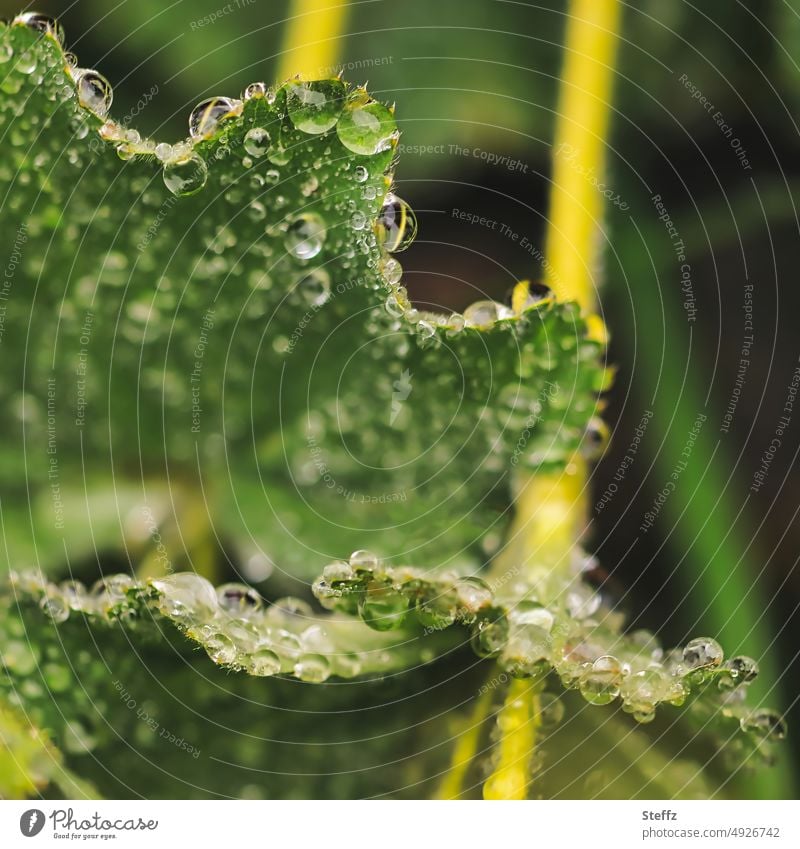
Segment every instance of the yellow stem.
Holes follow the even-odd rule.
[[[465,789],[464,782],[469,767],[477,753],[482,727],[491,705],[491,690],[486,690],[476,702],[474,711],[463,723],[456,740],[452,755],[450,768],[444,777],[437,794],[437,799],[454,800],[459,798]]]
[[[591,314],[595,300],[595,269],[604,199],[593,178],[603,177],[621,4],[618,0],[570,0],[553,156],[553,177],[546,240],[547,278],[560,300],[576,300],[586,316],[591,335],[604,342],[604,329],[601,321]],[[586,511],[586,463],[576,456],[565,471],[519,480],[516,512],[507,547],[493,568],[496,577],[510,567],[535,559],[556,568],[567,557],[578,536]]]
[[[562,72],[553,160],[553,176],[545,251],[548,261],[548,280],[560,298],[577,300],[585,313],[591,311],[596,287],[595,275],[604,198],[594,182],[603,178],[621,5],[620,0],[572,0],[569,4],[564,67]]]
[[[510,685],[506,699],[497,719],[501,734],[498,748],[496,768],[483,785],[483,798],[489,800],[519,800],[527,798],[532,773],[531,760],[535,751],[537,735],[541,721],[538,691],[532,693],[532,684],[523,680],[514,680]]]
[[[595,183],[603,177],[621,3],[617,0],[570,0],[553,160],[553,180],[546,240],[547,281],[560,300],[576,300],[585,316],[592,312],[595,301],[595,275],[604,198]],[[552,574],[563,572],[585,521],[587,468],[584,460],[576,456],[563,471],[532,476],[517,481],[516,512],[506,547],[493,565],[494,578],[502,582],[508,569],[528,570],[536,564],[546,564]],[[485,799],[525,799],[531,782],[531,765],[540,719],[538,693],[530,698],[524,681],[513,681],[498,719],[501,729],[497,767],[483,786]],[[514,301],[524,304],[528,283],[519,284]],[[588,326],[593,336],[603,336],[602,323],[595,321]]]
[[[284,43],[284,48],[278,68],[277,79],[281,81],[297,75],[304,79],[316,79],[336,76],[336,64],[340,57],[342,36],[348,11],[348,0],[292,0]]]

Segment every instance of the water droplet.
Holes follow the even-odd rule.
[[[292,151],[288,148],[279,143],[275,142],[267,151],[267,158],[273,165],[283,166],[287,165],[292,159]]]
[[[261,221],[265,219],[267,214],[265,205],[256,200],[249,204],[248,209],[248,214],[251,220],[256,221]]]
[[[427,630],[440,630],[451,626],[456,620],[458,599],[453,591],[440,591],[432,587],[422,592],[415,601],[415,611],[419,622]]]
[[[395,294],[388,296],[385,302],[385,308],[388,314],[394,318],[399,318],[403,316],[405,312],[405,306],[400,302]]]
[[[79,104],[100,117],[104,117],[108,114],[113,98],[113,92],[110,84],[99,72],[89,69],[76,69],[74,75],[76,82]]]
[[[387,252],[394,253],[404,251],[410,246],[417,234],[418,227],[416,217],[408,203],[390,192],[386,197],[375,226],[376,234],[379,242]]]
[[[554,616],[549,610],[538,602],[527,599],[523,599],[515,605],[513,609],[508,613],[509,620],[515,625],[522,626],[533,626],[540,628],[549,633],[552,629],[554,622]]]
[[[252,588],[242,584],[234,583],[228,583],[218,587],[216,591],[220,607],[229,613],[238,615],[255,612],[262,608],[262,600],[259,594]]]
[[[395,286],[399,284],[402,278],[403,269],[399,261],[393,258],[389,258],[383,265],[383,271],[384,277],[388,284],[392,286]]]
[[[388,149],[397,135],[396,123],[389,109],[380,103],[373,101],[365,102],[362,95],[356,94],[348,102],[341,114],[336,126],[337,135],[344,147],[357,154],[370,156]]]
[[[502,651],[508,639],[509,631],[509,624],[504,615],[494,619],[482,618],[474,625],[471,641],[474,650],[481,657],[492,657]]]
[[[320,306],[329,300],[331,292],[331,283],[329,274],[326,270],[319,268],[311,271],[300,278],[297,284],[297,288],[305,302],[313,306]]]
[[[550,661],[544,656],[531,653],[527,646],[520,646],[517,639],[511,638],[502,651],[502,665],[511,676],[517,678],[530,678],[543,679],[551,669]]]
[[[372,552],[367,550],[356,550],[349,556],[349,564],[357,575],[372,574],[378,567],[380,562],[378,556]]]
[[[487,329],[493,326],[496,321],[502,318],[507,318],[512,315],[511,311],[498,302],[487,300],[482,300],[473,303],[464,310],[463,317],[467,327],[483,329]]]
[[[191,156],[183,160],[166,163],[163,168],[163,179],[167,188],[174,196],[189,196],[195,194],[205,186],[208,175],[208,169],[204,160],[196,154],[192,154]]]
[[[622,670],[620,662],[614,656],[603,656],[596,659],[590,669],[583,672],[579,680],[580,692],[586,701],[594,705],[606,705],[613,701],[620,694],[620,683],[622,676]]]
[[[21,14],[14,18],[14,23],[21,23],[28,27],[43,33],[49,33],[54,36],[59,43],[63,46],[65,39],[65,33],[63,28],[57,20],[48,16],[34,12],[30,12]]]
[[[160,592],[159,608],[168,616],[180,619],[211,618],[217,610],[218,602],[216,591],[211,583],[197,574],[189,572],[181,572],[150,581],[152,586]]]
[[[775,711],[767,709],[759,709],[741,718],[740,723],[743,730],[760,737],[776,740],[783,740],[787,734],[787,725],[783,717]]]
[[[243,144],[245,149],[251,156],[260,157],[266,154],[270,144],[270,134],[265,128],[259,127],[253,127],[245,135]]]
[[[111,607],[125,600],[128,591],[134,587],[135,583],[132,577],[128,574],[122,573],[118,573],[99,579],[92,587],[91,594],[102,606]]]
[[[723,651],[718,642],[711,638],[697,638],[690,641],[683,650],[683,659],[689,669],[694,670],[719,666],[723,659]]]
[[[368,179],[369,175],[368,170],[364,166],[360,165],[354,169],[353,176],[354,180],[359,183],[363,183]]]
[[[19,56],[15,65],[15,69],[21,73],[26,74],[31,74],[37,69],[37,61],[36,56],[33,51],[27,51]]]
[[[297,129],[310,134],[322,134],[335,125],[342,110],[345,87],[339,79],[308,82],[292,82],[286,85],[287,99],[287,112],[292,122]]]
[[[86,587],[79,581],[68,580],[63,582],[58,586],[64,597],[69,604],[72,610],[82,610],[86,605],[89,597]]]
[[[214,632],[204,640],[203,644],[208,655],[214,663],[222,665],[228,665],[234,663],[238,653],[235,645],[231,639],[225,634],[221,632]]]
[[[247,668],[250,673],[257,676],[270,676],[278,674],[281,669],[281,662],[279,657],[273,650],[266,648],[261,648],[250,654],[247,660]]]
[[[554,293],[547,285],[537,282],[532,282],[528,284],[528,291],[525,299],[521,307],[521,312],[531,309],[537,309],[547,305],[554,301]]]
[[[367,625],[377,631],[385,631],[398,628],[402,625],[410,603],[406,598],[391,587],[377,582],[371,582],[359,602],[359,611],[362,618]]]
[[[458,333],[462,331],[465,325],[465,320],[462,314],[454,313],[447,319],[447,325],[452,333]]]
[[[308,197],[315,192],[316,192],[319,187],[319,182],[317,176],[312,175],[301,184],[301,192],[304,197]]]
[[[248,85],[244,90],[242,94],[242,100],[248,100],[259,97],[265,97],[267,93],[267,85],[263,82],[255,82]]]
[[[232,99],[225,97],[215,97],[203,101],[194,108],[189,117],[189,133],[194,138],[202,138],[214,133],[221,121],[228,117],[238,109],[239,103]]]
[[[330,676],[330,665],[327,659],[323,656],[319,654],[304,654],[299,657],[294,666],[294,674],[301,680],[310,683],[322,683]]]
[[[649,668],[624,677],[620,683],[620,693],[624,702],[623,708],[634,715],[638,722],[649,721],[646,717],[644,720],[635,716],[638,712],[644,716],[655,713],[656,706],[666,693],[665,684],[672,679],[666,678],[658,668]]]
[[[303,213],[293,220],[287,231],[284,242],[287,251],[299,260],[308,260],[318,255],[322,249],[326,236],[325,224],[322,218],[314,213]]]
[[[51,619],[57,623],[63,623],[69,618],[70,612],[70,605],[63,596],[55,594],[49,594],[42,597],[39,603],[41,610]]]
[[[462,617],[465,612],[468,616],[475,615],[491,606],[493,599],[493,593],[488,584],[480,578],[472,576],[458,580],[455,585],[455,589],[461,609]]]
[[[173,154],[173,149],[172,145],[165,143],[160,143],[155,147],[154,151],[156,158],[163,163],[165,161],[171,158]]]
[[[363,230],[366,225],[367,221],[366,217],[362,211],[358,210],[352,214],[350,222],[353,229],[357,231]]]
[[[720,677],[718,686],[722,689],[737,687],[753,680],[758,676],[759,670],[757,662],[752,658],[745,656],[737,656],[727,661],[724,665],[724,669],[728,672],[728,676]]]

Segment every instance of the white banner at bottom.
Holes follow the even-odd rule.
[[[102,843],[116,846],[187,847],[232,849],[243,846],[342,849],[421,849],[512,845],[524,849],[544,846],[565,847],[590,846],[594,849],[627,849],[631,847],[773,847],[800,847],[800,802],[741,802],[719,801],[664,802],[596,801],[465,802],[333,801],[121,801],[73,802],[29,800],[0,802],[0,847]]]

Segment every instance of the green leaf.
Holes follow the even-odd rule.
[[[391,556],[412,550],[418,563],[477,569],[485,558],[481,539],[501,533],[510,511],[510,457],[536,467],[561,464],[580,444],[604,379],[596,357],[600,351],[574,307],[543,297],[520,314],[487,302],[461,317],[419,313],[407,302],[398,262],[384,248],[401,239],[388,215],[405,215],[404,232],[413,230],[412,215],[389,194],[397,132],[390,110],[338,80],[287,84],[238,102],[219,98],[195,111],[194,122],[206,134],[166,147],[95,114],[76,98],[76,73],[53,38],[16,23],[1,33],[6,51],[2,121],[5,157],[0,176],[8,199],[0,217],[5,232],[16,233],[2,344],[8,372],[2,491],[31,517],[11,523],[9,557],[16,565],[34,551],[37,564],[94,558],[96,548],[138,551],[156,526],[175,568],[184,568],[213,543],[232,549],[237,560],[266,555],[281,572],[310,581],[331,558],[364,546]],[[93,513],[85,505],[113,485],[125,493],[94,540]],[[185,193],[175,197],[164,182]]]
[[[645,727],[662,704],[689,703],[705,725],[744,729],[734,747],[740,756],[767,755],[784,730],[780,716],[751,710],[741,697],[754,673],[747,658],[727,661],[712,639],[666,654],[647,633],[624,634],[622,619],[585,579],[585,555],[575,546],[571,572],[546,561],[496,575],[492,586],[475,577],[502,540],[512,511],[514,472],[549,473],[564,469],[577,451],[592,454],[602,440],[592,422],[608,379],[593,322],[537,287],[521,286],[512,307],[481,301],[458,316],[416,311],[401,284],[402,269],[392,255],[414,233],[413,213],[391,193],[396,132],[392,110],[337,79],[251,87],[243,100],[212,98],[192,111],[190,139],[165,146],[105,118],[111,91],[97,72],[76,70],[53,34],[16,23],[0,30],[6,72],[1,81],[3,232],[16,234],[8,267],[2,345],[8,373],[0,485],[5,503],[21,504],[4,524],[12,573],[3,591],[10,614],[1,624],[4,702],[18,705],[97,781],[88,753],[112,751],[121,738],[160,746],[166,737],[182,766],[213,739],[208,763],[264,771],[268,747],[251,743],[261,724],[262,679],[284,676],[329,687],[327,679],[395,675],[447,656],[468,635],[480,654],[496,656],[501,677],[529,677],[550,695],[565,687],[593,705],[617,703]],[[254,555],[275,568],[274,594],[312,582],[325,614],[298,598],[267,605],[246,585],[211,586],[221,550],[241,568]],[[52,582],[44,575],[92,558],[103,564],[128,557],[141,576],[110,575],[89,590],[75,582]],[[237,730],[211,731],[229,711],[232,693],[254,703],[236,711]],[[216,673],[192,645],[233,673],[230,693],[204,677]],[[191,694],[190,710],[210,712],[195,724],[169,704],[174,692]],[[27,634],[36,675],[26,672],[18,634]],[[111,795],[135,792],[106,778],[99,785]],[[256,788],[274,796],[288,791],[267,779]],[[612,737],[626,740],[631,728],[614,720]],[[364,752],[386,761],[387,741]],[[16,571],[32,553],[39,571]],[[325,786],[331,796],[365,791]],[[287,680],[268,685],[287,695]]]

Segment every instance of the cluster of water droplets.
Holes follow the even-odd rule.
[[[776,740],[786,735],[785,723],[778,713],[764,709],[754,710],[744,703],[746,687],[759,675],[756,661],[742,655],[725,660],[721,646],[708,636],[694,639],[681,648],[665,651],[650,632],[640,631],[623,635],[623,619],[582,576],[594,561],[579,555],[572,576],[563,580],[550,574],[533,581],[511,582],[496,594],[482,578],[443,574],[432,577],[420,569],[387,567],[372,553],[357,550],[349,560],[330,564],[312,587],[317,598],[327,608],[358,614],[369,627],[382,631],[410,625],[434,632],[458,623],[469,629],[474,650],[483,657],[496,657],[501,667],[514,678],[528,678],[543,681],[553,672],[565,688],[577,690],[590,705],[605,705],[617,702],[641,724],[652,722],[659,704],[682,705],[693,695],[710,688],[721,711],[738,719],[741,728],[751,736]]]
[[[368,653],[358,651],[358,640],[351,635],[353,623],[315,614],[309,603],[299,598],[287,597],[268,604],[254,589],[243,584],[230,583],[215,587],[209,581],[195,573],[175,573],[143,583],[125,574],[107,576],[88,587],[77,581],[49,582],[39,572],[11,573],[9,584],[18,599],[34,598],[43,613],[55,623],[61,624],[77,615],[97,618],[109,623],[138,621],[149,612],[161,614],[202,647],[214,663],[256,676],[290,675],[308,683],[322,683],[332,675],[347,678],[392,667],[393,659],[388,652],[376,651],[372,644]]]
[[[209,157],[228,157],[231,144],[223,135],[214,151],[202,145],[218,135],[230,119],[240,119],[246,102],[261,100],[279,116],[276,123],[248,128],[243,141],[243,164],[247,169],[264,160],[271,168],[253,170],[252,180],[256,188],[278,183],[284,179],[280,169],[292,161],[293,146],[286,143],[287,127],[315,137],[333,134],[347,151],[367,158],[393,148],[399,136],[392,108],[371,99],[364,88],[349,89],[341,79],[306,81],[295,79],[275,88],[258,81],[247,86],[240,98],[219,96],[200,101],[188,116],[189,138],[172,144],[142,138],[138,132],[107,119],[100,129],[101,137],[114,145],[123,160],[139,156],[153,157],[162,164],[164,184],[173,195],[184,198],[204,190],[209,178]],[[368,255],[377,243],[383,256],[376,269],[388,290],[384,307],[392,319],[404,318],[422,344],[436,345],[442,338],[470,329],[489,330],[498,322],[513,321],[520,313],[552,303],[552,292],[542,284],[531,284],[522,309],[483,299],[469,306],[463,314],[441,315],[418,310],[412,305],[402,281],[402,267],[394,255],[406,249],[417,235],[417,220],[410,206],[393,192],[386,193],[376,220],[370,220],[360,207],[349,212],[354,250]],[[253,218],[264,218],[268,235],[282,235],[287,254],[302,263],[312,260],[322,251],[329,224],[316,213],[300,213],[288,219],[267,223],[270,210],[281,209],[281,195],[275,194],[269,204],[253,199],[248,212]],[[106,120],[114,96],[109,82],[96,71],[78,67],[74,56],[65,53],[65,69],[74,86],[79,104],[95,116]],[[326,300],[329,287],[326,274],[315,269],[298,276],[297,289],[309,305],[318,306]],[[30,12],[14,20],[53,36],[63,45],[63,29],[51,18]],[[350,178],[363,186],[363,200],[373,203],[379,194],[366,161],[353,167]],[[320,186],[317,177],[311,172],[303,188],[303,195],[313,196]]]

